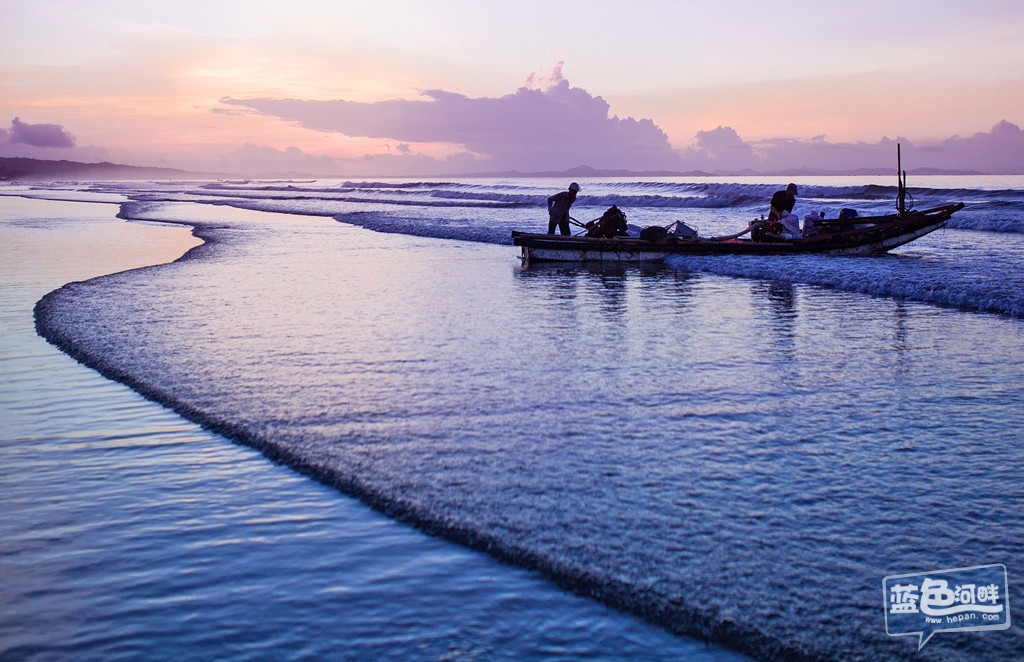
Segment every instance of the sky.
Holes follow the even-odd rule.
[[[497,172],[559,171],[577,166],[638,171],[844,170],[890,167],[898,140],[911,166],[1024,174],[1024,4],[1017,0],[860,0],[855,3],[825,3],[797,0],[633,1],[480,1],[214,0],[0,0],[0,155],[155,165],[256,176],[278,174],[413,176]]]

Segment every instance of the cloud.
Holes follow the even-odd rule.
[[[1024,174],[1024,132],[1020,127],[1003,119],[987,133],[978,133],[968,138],[952,137],[935,146],[923,147],[922,151],[936,167],[944,168],[965,167],[954,165],[960,163],[968,164],[971,169],[994,174]]]
[[[718,126],[715,130],[697,132],[695,140],[695,149],[689,152],[687,160],[692,168],[719,170],[736,170],[749,169],[757,159],[754,149],[750,144],[744,142],[737,132],[731,127]]]
[[[749,142],[729,125],[696,132],[691,147],[672,149],[664,132],[651,119],[618,118],[604,99],[568,84],[558,62],[547,76],[533,76],[514,93],[494,98],[473,98],[442,90],[425,91],[420,99],[370,103],[284,99],[222,99],[224,107],[212,110],[223,117],[265,115],[312,129],[377,141],[370,149],[377,152],[349,158],[310,154],[295,147],[247,145],[219,157],[194,153],[195,162],[167,165],[236,173],[244,176],[303,175],[354,177],[367,176],[449,176],[490,171],[550,172],[581,166],[619,170],[703,171],[724,176],[749,171],[774,174],[801,171],[824,173],[856,172],[889,173],[895,169],[896,141],[902,144],[903,167],[911,171],[930,168],[998,174],[1024,174],[1024,131],[1016,124],[1001,120],[989,131],[919,145],[899,136],[874,142],[834,143],[821,136],[808,139],[779,138]],[[0,128],[0,155],[96,162],[110,160],[107,150],[93,146],[76,147],[76,138],[60,124],[30,124],[15,116],[9,129]],[[126,162],[144,165],[155,157],[137,154]],[[429,154],[448,153],[443,159]],[[448,149],[431,149],[439,143]]]
[[[93,146],[76,146],[76,138],[59,124],[29,124],[16,117],[12,120],[11,129],[0,129],[0,157],[18,157],[48,160],[71,160],[90,163],[99,162],[110,159],[106,149]]]
[[[495,98],[473,98],[443,90],[425,90],[419,100],[390,100],[368,103],[339,100],[321,101],[263,98],[242,99],[222,98],[221,104],[249,109],[315,130],[340,133],[352,137],[376,138],[411,143],[444,143],[457,145],[478,159],[477,166],[502,170],[557,170],[585,164],[597,168],[660,169],[680,167],[679,153],[672,148],[665,133],[649,119],[620,118],[609,114],[610,106],[604,99],[572,86],[561,76],[560,63],[544,81],[549,85],[543,89],[520,88],[514,93]],[[537,84],[540,79],[532,77],[528,83]]]
[[[258,146],[247,142],[243,147],[237,149],[223,156],[219,168],[234,173],[256,176],[269,176],[274,175],[289,176],[297,173],[327,176],[339,175],[344,172],[342,160],[326,156],[318,157],[307,154],[292,146],[282,150],[266,146]]]
[[[293,146],[282,149],[248,143],[242,147],[222,156],[215,169],[242,175],[256,177],[284,177],[307,176],[332,177],[363,176],[415,176],[435,174],[442,172],[467,171],[474,160],[467,155],[456,155],[444,161],[413,152],[409,145],[403,144],[383,148],[395,153],[368,154],[358,158],[348,159],[322,155],[311,155]]]
[[[675,152],[673,165],[666,168],[655,166],[655,162],[641,160],[631,167],[617,163],[593,166],[637,170],[667,169],[680,171],[697,170],[720,174],[740,173],[750,171],[763,173],[808,172],[830,173],[859,172],[881,174],[896,171],[896,142],[901,143],[904,168],[910,170],[934,168],[953,171],[975,171],[993,174],[1016,174],[1024,172],[1024,131],[1009,122],[1001,121],[989,131],[964,138],[955,136],[934,144],[916,144],[905,138],[882,138],[877,142],[828,142],[822,135],[809,139],[780,138],[747,142],[731,127],[722,126],[695,134],[693,147]],[[306,174],[324,176],[415,176],[448,175],[505,168],[501,159],[484,160],[466,151],[440,160],[415,152],[406,142],[382,146],[382,153],[350,159],[308,155],[293,147],[283,150],[251,144],[224,157],[219,168],[249,176]],[[524,172],[558,170],[558,166],[541,165],[513,168]],[[582,154],[572,165],[591,165]]]
[[[916,144],[902,137],[884,138],[875,143],[830,143],[819,137],[811,140],[776,139],[752,144],[753,150],[760,155],[760,170],[804,169],[818,171],[838,171],[862,169],[889,170],[895,167],[896,142],[901,144],[904,169],[932,168],[955,171],[975,171],[988,174],[1024,174],[1024,133],[1018,126],[1003,120],[998,123],[988,132],[981,132],[967,138],[955,137],[936,143]]]
[[[547,73],[531,73],[526,80],[526,87],[530,89],[545,89],[556,86],[565,80],[562,72],[565,62],[561,60],[556,62],[551,71]]]
[[[58,148],[74,148],[76,139],[60,125],[52,124],[28,124],[15,117],[12,121],[11,130],[7,132],[6,141],[15,144],[21,144],[35,147]]]
[[[821,173],[886,173],[895,171],[897,143],[901,145],[904,168],[908,170],[937,169],[952,171],[974,171],[987,174],[1024,174],[1024,132],[1017,126],[1004,120],[996,124],[991,131],[979,133],[967,138],[955,137],[936,143],[916,144],[903,137],[883,138],[874,143],[833,143],[820,136],[809,139],[779,138],[747,142],[732,128],[720,126],[713,130],[697,132],[693,146],[679,152],[687,170],[699,170],[723,174],[751,171],[762,173],[781,173],[802,171]]]
[[[894,166],[895,141],[903,145],[904,164],[909,168],[935,168],[996,174],[1024,173],[1024,133],[1015,125],[1003,120],[990,131],[966,138],[954,137],[940,143],[918,146],[903,138],[882,138],[876,143],[829,143],[824,135],[808,139],[780,138],[748,142],[728,125],[697,132],[691,148],[673,149],[665,133],[651,119],[618,118],[604,99],[572,85],[562,75],[563,62],[558,61],[548,74],[531,74],[523,87],[508,95],[486,98],[473,98],[445,90],[424,90],[420,99],[396,99],[370,103],[341,100],[324,101],[274,98],[222,99],[218,114],[258,113],[314,130],[401,143],[391,152],[345,163],[348,171],[374,167],[400,174],[400,165],[405,162],[416,173],[453,174],[477,171],[556,171],[584,165],[599,169],[702,171],[724,174],[745,171],[768,173],[803,170],[824,172],[887,171]],[[415,153],[408,145],[443,144],[455,147],[456,154],[440,161]]]

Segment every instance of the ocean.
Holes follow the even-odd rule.
[[[545,198],[569,183],[545,179],[336,181],[322,180],[69,183],[4,187],[0,201],[99,209],[163,235],[188,228],[202,241],[155,266],[57,285],[34,306],[36,330],[51,343],[95,371],[176,413],[167,426],[209,436],[193,459],[184,445],[163,469],[137,470],[134,450],[119,466],[118,443],[101,451],[118,485],[140,475],[157,493],[177,490],[179,464],[200,465],[187,500],[198,512],[169,522],[135,522],[122,535],[153,540],[132,563],[176,567],[199,576],[186,546],[169,553],[168,544],[214,526],[226,537],[210,563],[224,564],[251,545],[261,547],[262,565],[241,568],[241,587],[208,590],[211,604],[241,593],[264,601],[338,606],[331,592],[316,599],[285,582],[259,592],[277,564],[290,577],[314,565],[318,582],[339,568],[372,563],[332,558],[342,543],[294,549],[303,529],[267,545],[244,516],[251,498],[271,523],[311,517],[279,483],[309,491],[328,508],[360,508],[416,541],[396,546],[439,545],[459,559],[431,573],[414,560],[383,571],[395,586],[374,594],[348,589],[362,617],[328,608],[269,638],[240,626],[230,648],[208,650],[239,657],[321,654],[424,659],[511,657],[723,657],[735,653],[761,659],[897,659],[915,657],[918,638],[888,636],[881,583],[889,575],[1000,563],[1008,567],[1010,604],[1022,604],[1014,575],[1021,566],[1024,381],[1024,177],[912,177],[911,192],[918,209],[964,201],[948,227],[881,257],[670,257],[663,266],[522,266],[509,232],[546,230]],[[706,236],[735,233],[761,213],[784,179],[585,179],[572,215],[587,222],[615,203],[640,227],[683,220]],[[84,565],[120,586],[109,619],[128,613],[140,621],[128,639],[148,650],[204,652],[200,625],[224,625],[244,610],[193,612],[195,588],[170,577],[134,579],[95,562]],[[0,630],[0,641],[22,641],[6,651],[81,652],[104,658],[123,649],[101,637],[42,638],[20,622],[23,608],[39,609],[30,622],[44,624],[50,585],[16,588]],[[854,208],[863,216],[892,210],[897,189],[870,178],[800,177],[796,214]],[[1024,652],[1024,633],[1015,625],[1006,631],[940,632],[920,652],[927,660],[1016,659]],[[3,554],[29,567],[39,553],[55,564],[64,533],[41,539],[23,531]],[[402,628],[389,623],[436,584],[446,586],[430,605],[454,618]],[[471,582],[487,616],[457,628],[462,580]],[[239,493],[241,520],[223,519],[218,495],[234,482],[267,486]],[[173,613],[179,637],[161,641],[149,614]],[[3,447],[31,468],[35,461],[11,434]],[[489,594],[472,572],[514,582]],[[23,231],[31,214],[13,209],[3,216]],[[567,621],[571,627],[544,640],[542,625]],[[81,412],[64,422],[74,431],[95,414]],[[237,475],[220,453],[243,453]],[[338,650],[330,631],[363,647]],[[507,596],[535,607],[528,615],[508,606]],[[94,536],[102,536],[105,512],[101,507]],[[40,434],[58,446],[63,434]],[[504,624],[479,630],[492,617]]]

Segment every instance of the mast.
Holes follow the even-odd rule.
[[[898,186],[897,209],[899,214],[903,216],[906,212],[905,200],[906,196],[906,172],[902,170],[901,161],[901,146],[899,142],[897,145],[898,160],[897,171]]]

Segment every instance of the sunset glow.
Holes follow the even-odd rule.
[[[17,117],[26,125],[58,125],[75,138],[73,148],[18,142],[10,129],[0,129],[0,156],[159,164],[202,170],[307,171],[319,174],[459,172],[493,169],[548,170],[582,165],[631,169],[697,169],[724,158],[700,146],[700,134],[727,128],[748,148],[779,140],[874,144],[897,137],[923,145],[988,133],[1002,121],[1017,129],[1024,124],[1024,11],[1012,0],[887,3],[878,0],[828,8],[808,2],[636,3],[629,7],[583,2],[516,2],[503,7],[469,2],[244,2],[229,0],[135,3],[115,1],[1,0],[4,19],[0,28],[0,128]],[[350,126],[337,112],[360,112],[359,126]],[[1004,131],[1003,142],[1021,140],[1013,131]],[[999,168],[1015,168],[996,157]],[[433,127],[418,126],[428,116]]]

